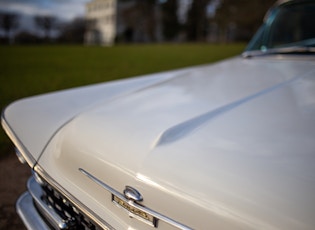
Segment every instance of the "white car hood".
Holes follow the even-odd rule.
[[[264,153],[275,154],[279,148],[286,148],[294,152],[301,152],[301,146],[297,146],[290,141],[284,145],[282,141],[279,145],[265,145],[264,141],[285,138],[304,140],[303,147],[309,146],[307,140],[311,139],[311,147],[315,147],[311,138],[314,134],[313,117],[315,110],[315,87],[314,83],[315,67],[313,63],[267,60],[255,60],[234,59],[219,64],[189,69],[182,72],[177,72],[171,77],[133,92],[129,95],[99,104],[75,117],[69,126],[77,132],[72,138],[82,138],[81,143],[96,144],[101,143],[112,152],[116,149],[118,155],[134,156],[135,161],[127,160],[126,165],[137,165],[139,161],[150,152],[158,151],[161,149],[188,143],[194,145],[191,138],[195,138],[199,141],[206,140],[207,144],[226,149],[228,144],[233,151],[243,146],[243,151],[253,154]],[[135,150],[135,155],[129,153]],[[248,146],[251,142],[252,148]]]
[[[315,63],[266,58],[249,59],[235,58],[218,64],[158,74],[148,78],[117,82],[117,93],[115,97],[106,98],[106,92],[111,92],[111,87],[95,86],[101,93],[94,98],[95,93],[87,94],[90,101],[97,100],[92,106],[84,107],[74,106],[76,113],[67,112],[67,118],[62,121],[51,118],[45,129],[60,129],[53,125],[71,120],[55,134],[38,163],[60,184],[77,196],[83,197],[84,191],[77,189],[85,184],[77,178],[81,176],[78,169],[82,168],[119,191],[123,190],[125,185],[132,185],[139,189],[144,197],[145,205],[188,225],[196,229],[203,229],[205,221],[216,229],[312,229],[315,224],[315,87]],[[95,197],[85,201],[100,203]],[[65,107],[66,100],[60,102],[62,111]],[[83,99],[78,92],[74,101]],[[28,140],[27,146],[31,146],[36,140]],[[67,111],[73,109],[69,103]],[[96,213],[104,211],[101,207]],[[40,143],[42,148],[47,143]]]
[[[156,74],[147,78],[143,77],[134,79],[130,81],[115,81],[108,83],[87,86],[49,93],[18,100],[6,107],[2,114],[2,125],[15,144],[21,151],[32,155],[33,160],[27,162],[32,167],[43,152],[50,140],[58,131],[63,126],[81,113],[90,109],[102,102],[110,101],[118,97],[127,95],[142,88],[169,78],[172,74],[165,74],[162,76]]]

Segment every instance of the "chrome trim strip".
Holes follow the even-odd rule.
[[[32,197],[29,192],[24,192],[19,198],[16,203],[16,209],[18,214],[22,220],[27,229],[38,230],[50,230],[50,229],[42,219],[42,218],[38,213],[34,205]]]
[[[83,213],[91,220],[93,221],[101,227],[106,230],[116,230],[113,227],[91,210],[82,203],[63,188],[53,179],[37,164],[34,168],[34,171],[40,175],[43,179],[61,194],[70,202]]]
[[[114,189],[95,177],[91,174],[85,170],[79,167],[79,171],[86,176],[96,183],[109,192],[113,195],[126,202],[131,206],[142,211],[151,215],[159,220],[179,229],[186,230],[191,230],[191,228],[180,223],[161,214],[157,212],[146,207],[140,205],[135,202],[130,202],[130,200],[126,199],[125,196],[120,193]]]
[[[15,147],[15,152],[17,157],[19,161],[23,164],[27,163],[22,153]]]
[[[70,226],[69,225],[67,220],[63,220],[54,210],[54,209],[50,207],[41,199],[42,193],[41,187],[39,186],[34,177],[30,177],[27,183],[27,187],[29,192],[33,198],[35,203],[39,209],[41,214],[45,216],[45,217],[52,226],[56,229],[66,229]]]
[[[4,130],[14,144],[17,149],[22,155],[23,157],[31,168],[35,165],[36,161],[27,149],[22,143],[17,136],[6,120],[5,117],[4,112],[3,110],[1,117],[1,123]]]

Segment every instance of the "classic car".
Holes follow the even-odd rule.
[[[315,224],[315,1],[306,0],[278,1],[268,12],[261,27],[243,54],[214,64],[198,66],[55,92],[19,100],[9,105],[2,113],[2,126],[15,145],[18,157],[30,166],[33,173],[27,184],[28,191],[21,195],[16,204],[18,213],[28,229],[239,229],[303,229],[314,230]]]

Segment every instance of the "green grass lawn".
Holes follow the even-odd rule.
[[[1,110],[9,103],[19,98],[52,91],[116,79],[125,78],[150,73],[190,66],[214,62],[233,56],[240,54],[245,47],[245,44],[225,44],[220,45],[198,44],[162,44],[160,45],[131,45],[125,46],[103,47],[65,46],[0,46],[0,108]],[[0,134],[0,156],[8,151],[10,142],[1,129]]]

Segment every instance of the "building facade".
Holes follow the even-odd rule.
[[[116,18],[117,0],[92,0],[86,4],[86,16],[85,14],[87,25],[87,29],[85,35],[85,44],[90,45],[96,44],[99,45],[109,46],[113,44],[116,36]]]
[[[128,0],[124,1],[114,0],[92,0],[86,4],[86,11],[85,18],[87,23],[87,27],[85,35],[85,44],[90,45],[99,45],[110,46],[114,44],[117,39],[118,42],[129,43],[139,43],[158,42],[162,41],[161,20],[161,16],[159,4],[149,4],[148,2],[141,0]]]

